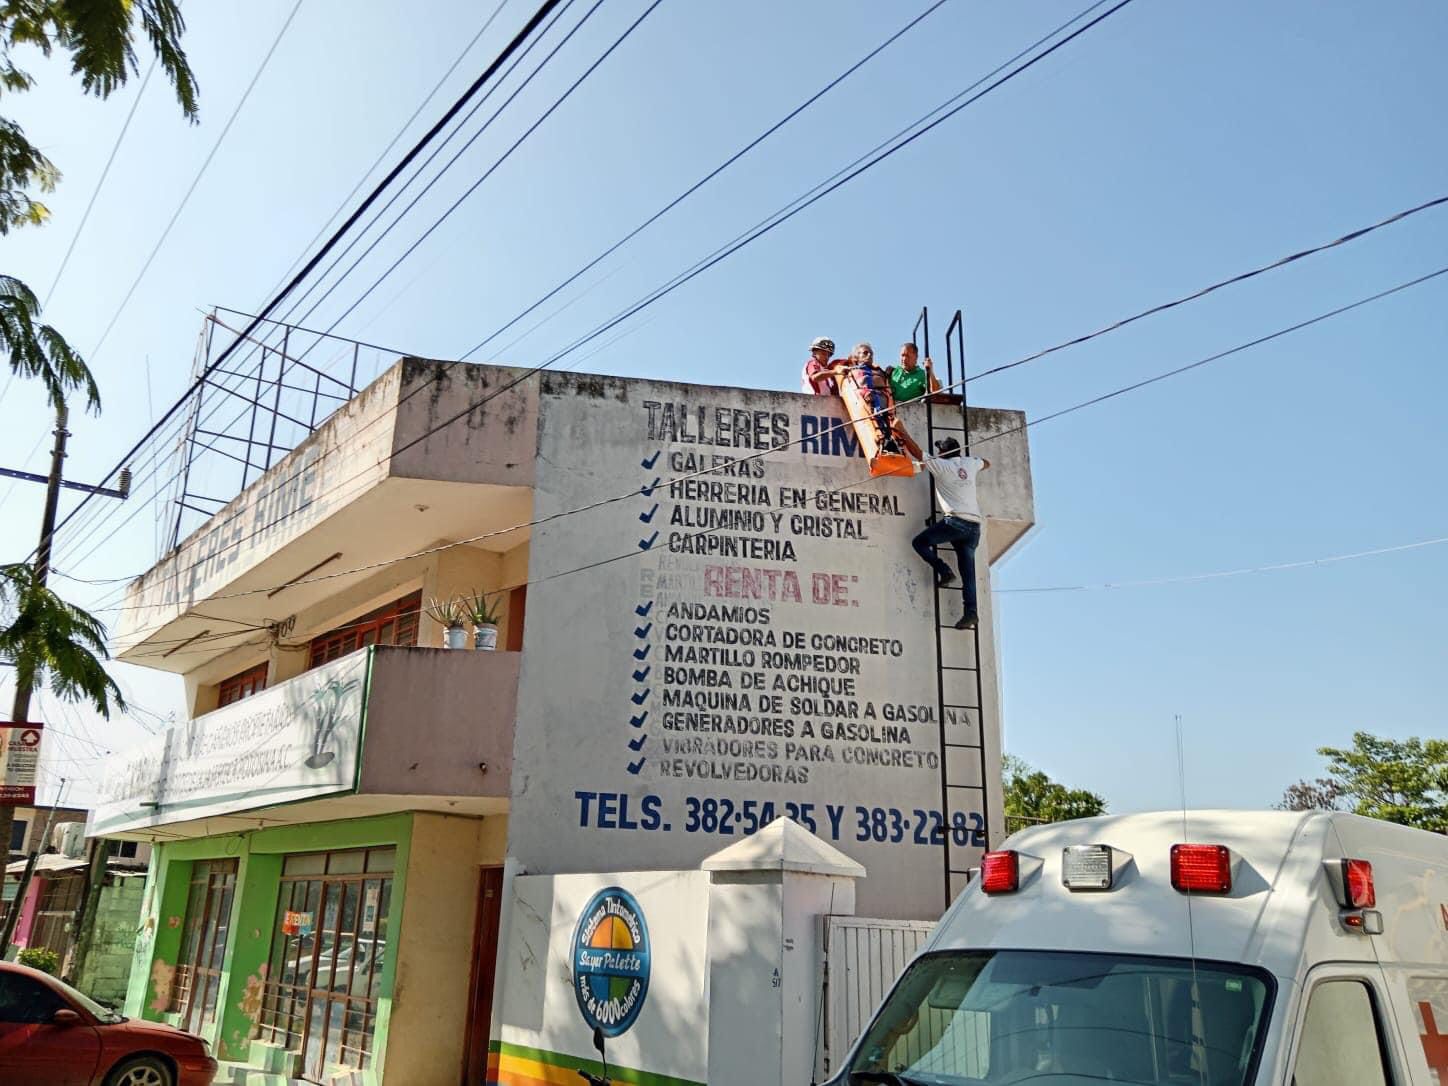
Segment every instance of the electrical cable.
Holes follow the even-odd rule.
[[[1094,584],[1057,585],[1010,588],[992,588],[992,594],[1040,594],[1164,586],[1230,578],[1244,575],[1291,570],[1332,564],[1448,544],[1448,535],[1405,543],[1315,558],[1187,575]]]
[[[1131,0],[1121,0],[1117,5],[1085,25],[1079,28],[1069,36],[1057,42],[1044,52],[1038,54],[1025,64],[1009,73],[1001,79],[987,87],[972,98],[955,106],[950,112],[932,122],[929,127],[922,129],[907,140],[889,149],[867,164],[841,179],[838,174],[830,180],[834,183],[820,191],[818,186],[809,202],[812,203],[844,184],[909,142],[975,101],[1047,55],[1081,34],[1126,5]],[[697,265],[688,273],[686,278],[678,279],[661,292],[657,292],[605,326],[596,329],[587,336],[559,352],[529,373],[520,378],[519,381],[549,365],[582,346],[587,342],[606,332],[615,325],[669,292],[726,257],[785,220],[779,219],[756,232],[704,263]],[[947,100],[947,103],[955,101],[1011,65],[1085,16],[1100,7],[1106,0],[1098,0],[1094,4],[1020,52],[958,94]],[[256,325],[266,318],[266,310],[263,313],[255,316],[245,331],[250,332]],[[789,212],[790,216],[804,209],[808,203],[800,206]],[[924,116],[928,119],[944,107],[939,107]],[[234,341],[227,349],[228,352],[236,347],[238,341]],[[500,394],[510,386],[506,386],[492,395]],[[458,420],[454,418],[440,425],[445,425]],[[907,131],[916,125],[911,125],[902,131]],[[66,522],[62,520],[61,527]]]
[[[1140,381],[1067,410],[1076,410],[1172,376],[1178,375],[1323,322],[1448,274],[1448,265],[1439,269],[1243,343],[1145,381]],[[424,557],[459,546],[468,545],[524,529],[534,527],[622,500],[636,500],[640,492],[632,490],[623,495],[604,499],[579,508],[560,511],[523,523],[424,549],[410,554],[298,580],[286,587],[292,587],[340,578]],[[587,571],[631,557],[641,557],[645,552],[635,549],[630,552],[523,582],[501,586],[497,592],[533,585]],[[978,446],[1023,430],[1066,413],[1062,411],[1005,431],[977,438],[973,444]],[[771,455],[798,443],[799,439],[738,458],[730,466]],[[264,587],[231,593],[214,594],[206,597],[207,602],[244,597],[271,590]],[[846,484],[826,493],[836,493],[873,481],[869,476]],[[942,387],[942,393],[961,387],[981,374]],[[695,533],[687,533],[688,538],[719,533],[717,528],[707,528]],[[675,482],[708,473],[697,471],[679,476],[668,482]],[[213,640],[250,631],[232,631],[209,636]],[[145,608],[124,607],[113,610],[132,610]],[[649,489],[669,484],[662,481]],[[137,657],[155,654],[141,653]]]
[[[338,255],[294,301],[280,320],[289,323],[305,301],[352,251],[442,152],[501,86],[522,64],[529,54],[561,20],[575,0],[567,0],[549,23],[528,44],[487,92],[388,201],[355,235]],[[453,155],[421,190],[412,196],[399,214],[371,243],[363,252],[301,316],[298,321],[307,319],[401,221],[492,125],[506,109],[599,9],[604,0],[595,0],[592,6],[511,93],[502,104]]]
[[[1144,310],[1109,323],[1095,330],[969,377],[962,384],[1000,373],[1031,361],[1037,361],[1064,349],[1069,345],[1079,345],[1133,324],[1149,315],[1159,314],[1207,296],[1230,285],[1247,281],[1267,271],[1284,267],[1307,256],[1341,246],[1351,240],[1358,240],[1388,226],[1404,221],[1407,217],[1448,203],[1448,195],[1427,201],[1321,244],[1225,278],[1163,303],[1157,303]],[[432,427],[408,444],[395,450],[387,457],[388,461],[439,430],[476,410],[500,393],[518,382],[514,381],[501,389],[470,403],[468,409]],[[331,494],[350,483],[375,470],[375,466],[370,466],[318,494],[317,499]],[[627,500],[633,497],[632,493],[608,499],[578,511],[586,512],[613,501]],[[256,529],[233,544],[239,546],[261,531],[270,530],[275,524],[269,524]],[[719,469],[707,468],[669,481],[678,482]],[[1393,288],[1389,293],[1416,285],[1423,280],[1415,280]],[[420,384],[414,392],[424,389],[429,384]],[[1354,305],[1377,300],[1375,296]],[[183,574],[189,571],[194,565],[178,572]],[[529,524],[518,527],[533,527]]]
[[[841,86],[856,72],[943,6],[945,0],[938,0],[862,57],[856,60],[798,105],[606,249],[460,356],[461,360],[465,360],[570,285],[702,188],[836,88]]]
[[[217,153],[294,19],[304,0],[297,0],[214,143],[165,227],[89,355],[93,359],[108,338],[173,229]]]
[[[336,209],[302,250],[287,270],[267,293],[268,297],[278,292],[300,265],[310,250],[322,239],[367,181],[382,164],[426,107],[434,98],[491,26],[509,0],[500,0],[480,28],[371,164],[361,175],[354,186],[338,205]]]
[[[444,114],[422,136],[332,235],[319,251],[308,260],[283,290],[266,305],[245,330],[249,335],[303,281],[391,184],[411,163],[520,46],[560,0],[545,0],[505,47]],[[130,451],[125,454],[101,481],[102,485],[120,471],[143,445],[190,400],[191,396],[207,378],[204,371]],[[88,494],[54,529],[52,537],[87,504],[92,496]],[[226,360],[241,341],[237,340],[223,349],[211,367],[218,366]]]

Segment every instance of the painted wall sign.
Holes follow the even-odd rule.
[[[710,1001],[708,975],[710,878],[704,871],[685,872],[604,872],[586,875],[514,876],[505,883],[504,915],[510,918],[498,951],[497,1020],[487,1082],[510,1086],[582,1082],[574,1070],[580,1066],[599,1067],[591,1041],[593,1025],[582,1006],[576,981],[582,979],[593,992],[596,1007],[616,1002],[609,1015],[624,1011],[619,998],[640,987],[639,997],[626,1010],[632,1021],[624,1032],[601,1020],[598,1028],[612,1032],[606,1047],[613,1080],[657,1086],[702,1086],[707,1081]],[[646,989],[637,984],[637,965],[620,961],[579,974],[576,963],[582,941],[634,942],[641,936],[649,961]],[[640,921],[638,938],[622,911],[631,911]],[[626,975],[604,978],[600,968],[622,971]],[[592,936],[579,940],[592,924]],[[631,947],[609,948],[633,954]]]
[[[228,813],[353,790],[357,778],[368,651],[364,649],[218,710],[177,725],[106,761],[95,808],[91,811],[87,832],[94,835]]]
[[[29,806],[35,803],[37,777],[42,744],[43,724],[31,722],[0,722],[0,805],[13,806]]]
[[[645,917],[635,898],[625,890],[614,885],[597,893],[584,908],[574,932],[572,947],[573,986],[579,1008],[588,1026],[599,1028],[607,1037],[617,1037],[628,1031],[641,1013],[648,991],[651,968],[651,947]]]
[[[127,587],[127,602],[117,626],[116,639],[121,648],[137,643],[211,593],[216,592],[337,511],[339,489],[345,484],[349,501],[387,476],[385,450],[393,435],[389,426],[368,425],[366,403],[395,396],[399,372],[384,375],[365,397],[342,408],[320,430],[229,503],[169,556]]]
[[[690,869],[713,851],[788,815],[866,866],[869,876],[859,889],[861,911],[881,917],[936,917],[943,903],[941,845],[948,839],[958,867],[984,842],[985,808],[979,769],[982,720],[973,680],[944,723],[953,753],[976,768],[953,773],[952,805],[942,806],[933,581],[909,543],[930,511],[925,477],[872,479],[838,401],[823,397],[545,374],[541,385],[534,527],[529,558],[529,613],[561,617],[586,610],[590,620],[528,624],[520,689],[512,816],[509,851],[534,872],[545,873],[614,869]],[[999,752],[992,658],[987,660],[986,747]],[[634,496],[558,522],[546,517],[632,491]],[[970,635],[947,630],[951,664],[972,652]],[[981,573],[982,625],[990,630],[990,602]]]

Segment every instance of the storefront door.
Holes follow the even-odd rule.
[[[492,1013],[504,869],[500,867],[484,867],[480,873],[478,900],[472,961],[464,1086],[480,1086],[485,1082]]]
[[[225,953],[238,866],[237,860],[200,861],[193,866],[185,918],[182,948],[178,961],[170,1009],[180,1012],[180,1027],[194,1033],[202,1033],[214,1025],[222,963]]]
[[[386,929],[396,849],[388,848],[293,855],[285,859],[259,1026],[261,1038],[300,1055],[300,1075],[311,1082],[323,1082],[337,1068],[364,1070],[372,1066],[372,1045],[386,949]]]

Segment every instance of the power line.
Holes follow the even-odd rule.
[[[291,24],[304,0],[297,0],[214,143],[161,234],[111,318],[90,354],[92,358],[100,351],[165,242],[198,186]]]
[[[317,244],[362,188],[370,176],[375,172],[432,100],[491,26],[509,0],[500,0],[478,30],[368,168],[364,171],[355,184],[311,240],[307,243],[289,268],[267,294],[275,294],[296,270],[313,246]]]
[[[657,300],[734,252],[811,204],[851,180],[908,143],[950,117],[1043,58],[1075,38],[1125,6],[1131,0],[1121,0],[1116,5],[1042,52],[1037,54],[1024,64],[1012,70],[965,101],[958,104],[948,113],[943,115],[905,140],[892,147],[846,176],[835,175],[825,186],[817,186],[808,202],[796,207],[784,217],[772,222],[741,240],[737,239],[723,250],[718,251],[704,262],[697,264],[683,278],[679,277],[666,288],[655,292],[620,316],[600,327],[551,357],[512,383],[501,388],[479,402],[484,403],[494,396],[506,391],[515,384],[552,364],[608,330],[641,309]],[[1106,0],[1098,1],[1027,47],[961,92],[946,101],[947,104],[954,102],[1008,68],[1013,64],[1068,28],[1102,5]],[[268,310],[264,310],[261,314],[254,316],[243,331],[248,334],[260,323],[267,318]],[[945,106],[941,106],[927,113],[924,118],[905,128],[902,132],[907,132],[940,111]],[[442,427],[456,421],[481,404],[473,404],[470,410],[440,424],[428,433],[434,432]],[[238,337],[226,350],[218,360],[217,365],[241,341]],[[61,521],[61,528],[80,507],[79,505],[69,516]],[[313,267],[322,254],[318,255],[307,267]],[[892,137],[886,144],[893,142],[896,137]],[[81,501],[82,507],[89,497]]]
[[[921,22],[927,17],[941,7],[945,0],[937,0],[937,2],[926,9],[912,20],[858,60],[851,64],[848,68],[844,69],[840,75],[836,79],[832,80],[779,120],[772,125],[763,132],[737,151],[712,171],[706,175],[675,198],[644,222],[635,228],[630,233],[610,247],[605,252],[601,254],[567,279],[554,288],[536,302],[506,324],[501,327],[498,331],[488,338],[490,340],[514,324],[520,319],[533,311],[540,305],[556,295],[559,291],[565,288],[595,266],[644,230],[651,224],[656,221],[669,211],[680,204],[695,192],[701,188],[711,180],[747,154],[771,135],[776,132],[785,125],[827,94],[830,90],[844,82],[849,76],[862,67],[872,59],[891,45]],[[354,270],[363,258],[370,253],[377,243],[381,241],[382,237],[385,237],[387,232],[397,225],[401,221],[402,215],[399,215],[397,219],[374,241],[372,246],[368,248],[348,270],[334,283],[332,288],[320,298],[313,305],[308,311],[308,313],[314,312],[315,310],[336,287]],[[499,113],[495,113],[493,117],[489,119],[477,133],[458,152],[442,169],[434,179],[434,182],[440,178],[457,160],[457,159],[472,143],[496,118]],[[393,269],[389,269],[389,272],[380,277],[358,300],[348,312],[349,313],[369,294],[381,283]],[[393,202],[402,194],[399,192],[387,203],[377,217],[374,217],[368,227],[364,227],[364,232],[377,222],[381,215],[385,213],[387,209],[391,207]],[[324,332],[316,333],[320,335],[328,335],[347,314],[345,312],[343,316],[336,321]],[[419,193],[413,198],[414,205],[419,198],[427,192],[432,183],[429,183],[429,186]],[[529,81],[536,74],[553,54],[550,54],[549,58],[545,58],[545,61],[528,77]],[[334,261],[332,265],[328,268],[328,271],[323,273],[323,277],[336,267],[341,258],[340,256],[338,261]],[[356,244],[355,238],[343,252],[342,256],[345,257],[346,253],[350,251],[352,247]],[[298,306],[294,305],[289,311],[285,319],[289,320],[292,313],[295,313]],[[513,97],[527,85],[527,80],[523,85],[518,88],[514,93]],[[228,310],[228,311],[237,313],[242,316],[251,316],[251,314],[245,314],[235,310]],[[126,521],[122,523],[122,527],[131,520],[135,516],[134,512]],[[506,108],[507,104],[513,100],[511,96],[507,102],[505,102],[498,112],[501,112],[501,108]],[[582,24],[587,19],[587,15],[574,29],[576,31]],[[436,151],[429,157],[428,162],[431,162],[433,157],[436,157],[437,151]],[[503,159],[500,159],[491,169],[496,169]],[[90,553],[94,553],[94,548],[81,559],[82,562],[86,556],[88,558]],[[426,161],[419,169],[419,175],[421,170],[427,166]],[[565,37],[564,42],[559,42],[559,48],[568,40]],[[543,323],[540,321],[540,325],[536,325],[530,331],[534,330]],[[439,219],[439,223],[435,223],[432,230],[442,221]],[[252,341],[259,345],[261,341]],[[1100,3],[1104,3],[1106,0],[1099,0]],[[457,135],[457,130],[455,130],[453,135]],[[413,180],[415,180],[417,175],[415,174]],[[480,107],[482,102],[477,103]],[[609,342],[616,342],[616,339]],[[649,13],[645,11],[645,16]],[[302,319],[306,319],[304,314]],[[395,270],[396,265],[392,266]],[[483,29],[486,29],[486,23]],[[555,103],[554,109],[558,103]],[[476,112],[476,106],[473,112]],[[556,54],[557,47],[554,51]],[[471,112],[468,117],[472,116]],[[503,158],[507,157],[506,153]],[[306,294],[301,297],[305,298]],[[479,36],[482,34],[480,30]],[[455,61],[454,67],[457,65]],[[486,101],[486,97],[482,101]],[[494,15],[497,15],[495,10]],[[591,15],[591,10],[588,14]],[[478,40],[475,37],[474,41]],[[238,414],[237,418],[241,417]],[[541,117],[539,123],[541,123]],[[450,135],[448,138],[451,139]]]
[[[465,360],[566,288],[710,182],[837,87],[843,85],[849,78],[942,6],[946,0],[938,0],[861,58],[852,63],[777,121],[594,258],[460,356]]]
[[[1325,321],[1448,274],[1447,266],[1435,271],[1249,341],[1146,381],[1137,383],[1067,410],[1076,410],[1168,377],[1177,375]],[[541,517],[505,528],[493,530],[400,556],[290,582],[290,587],[337,579],[424,557],[460,546],[470,545],[599,508],[620,501],[637,499],[638,490],[631,490],[626,493]],[[589,570],[643,553],[636,549],[631,552],[514,585],[503,586],[499,591],[535,584]],[[1025,425],[975,439],[978,445],[1015,433],[1065,413],[1058,412]],[[208,596],[206,602],[250,596],[270,591],[277,585]],[[796,440],[741,457],[730,466],[771,455],[800,442]],[[684,474],[656,485],[664,486],[718,470],[710,468]],[[869,477],[846,484],[831,492],[843,491],[871,481]],[[962,387],[976,376],[941,387],[946,392]],[[213,640],[251,631],[234,631],[210,636]],[[690,535],[706,535],[718,531],[711,528]],[[124,606],[110,610],[136,610],[145,608]]]
[[[544,0],[525,25],[443,115],[420,138],[337,229],[319,251],[308,260],[277,296],[273,298],[244,330],[249,335],[304,280],[392,183],[412,162],[522,44],[561,0]],[[207,380],[207,372],[223,363],[242,341],[238,339],[226,347],[168,410],[118,462],[100,482],[106,483],[189,401],[191,396]],[[87,493],[81,501],[55,528],[58,533],[94,496]]]
[[[482,108],[502,85],[522,64],[533,50],[561,20],[576,0],[566,0],[553,17],[513,60],[497,80],[378,211],[354,236],[336,257],[294,301],[280,320],[289,323],[306,300],[330,275],[399,200]],[[398,224],[492,125],[505,110],[598,10],[604,0],[595,0],[594,4],[511,93],[503,103],[466,141],[419,192],[412,196],[399,214],[364,251],[302,315],[299,320],[306,320]]]
[[[1307,256],[1336,248],[1352,240],[1358,240],[1386,227],[1402,222],[1411,216],[1448,203],[1448,195],[1425,202],[1342,235],[1331,241],[1283,257],[1240,273],[1236,273],[1174,299],[1152,305],[1146,309],[1109,323],[1095,330],[1043,349],[1008,363],[994,367],[965,379],[962,384],[1000,373],[1026,363],[1039,360],[1071,346],[1079,345],[1110,334],[1149,316],[1162,313],[1207,296],[1229,285],[1245,282],[1271,270],[1283,268]],[[496,391],[469,403],[468,409],[431,427],[407,445],[391,452],[385,462],[480,407],[497,395],[537,372],[536,368]],[[376,465],[372,465],[339,482],[315,497],[313,501],[332,495],[351,483],[375,470]],[[1413,280],[1383,293],[1357,302],[1343,310],[1376,301],[1380,297],[1416,285],[1423,280]],[[259,527],[230,545],[240,546],[260,532],[271,530],[279,520]],[[616,496],[574,512],[588,511],[612,502],[631,499],[634,495],[630,494]],[[705,468],[671,480],[677,482],[697,476],[711,473],[718,468]],[[1082,404],[1037,421],[1044,421],[1088,405]],[[389,415],[392,408],[365,424],[369,427]],[[1214,361],[1219,355],[1191,364],[1192,368]],[[1143,383],[1107,394],[1107,398],[1121,394]],[[1335,311],[1307,323],[1313,323],[1337,315]],[[429,386],[421,384],[408,396],[416,394]],[[1150,379],[1146,384],[1175,374],[1171,373]],[[533,522],[519,527],[531,527],[541,522]],[[185,573],[198,562],[178,572]],[[747,459],[765,455],[757,452]],[[1298,329],[1294,327],[1276,335]],[[1256,342],[1236,349],[1245,349]]]
[[[151,78],[157,66],[158,58],[153,57],[118,134],[84,211],[42,303],[42,311],[48,307],[62,278],[104,185]]]
[[[1093,584],[1081,584],[1010,588],[994,588],[991,594],[1040,594],[1164,586],[1230,578],[1247,575],[1315,567],[1448,544],[1448,535],[1413,542],[1315,558],[1187,575]]]

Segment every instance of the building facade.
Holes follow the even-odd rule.
[[[993,465],[981,478],[980,636],[951,629],[960,600],[941,594],[909,543],[931,511],[923,479],[871,479],[838,400],[826,397],[403,359],[131,586],[117,633],[120,659],[184,676],[190,718],[110,763],[88,832],[155,843],[127,997],[127,1013],[172,1021],[207,1035],[235,1081],[477,1083],[487,1074],[503,884],[516,875],[688,869],[781,816],[791,817],[870,872],[857,888],[859,911],[880,917],[934,918],[946,903],[941,851],[953,843],[961,865],[1000,827],[1000,718],[988,570],[1033,523],[1028,453],[1019,412],[972,409],[970,435]],[[497,625],[495,650],[445,649],[448,601],[487,598]],[[972,696],[946,689],[949,671],[975,673]],[[905,410],[904,424],[923,432],[923,412]]]

